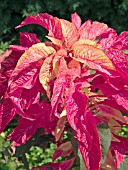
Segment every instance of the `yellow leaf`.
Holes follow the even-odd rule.
[[[64,157],[68,155],[66,154],[70,153],[68,152],[72,150],[72,145],[70,141],[68,141],[66,142],[61,144],[57,149],[58,150],[64,151],[63,152],[61,156]]]
[[[60,19],[61,24],[62,32],[64,39],[64,45],[69,48],[78,40],[78,31],[75,25],[70,22],[63,19]]]
[[[74,46],[77,45],[82,45],[80,44],[85,45],[83,44],[87,45],[91,45],[98,48],[101,48],[101,45],[96,43],[95,41],[92,41],[88,39],[79,39],[74,45]]]
[[[58,39],[52,37],[46,36],[47,38],[53,42],[53,44],[54,44],[60,47],[61,49],[62,45],[62,41]]]
[[[77,74],[75,75],[80,76],[81,72],[81,66],[79,62],[73,59],[74,60],[71,60],[68,64],[68,68],[72,70],[74,73],[74,75]]]
[[[51,56],[45,59],[42,66],[41,67],[39,75],[39,78],[40,82],[46,91],[48,92],[50,88],[48,84],[49,81],[53,78],[52,73],[53,69],[52,71],[52,65],[53,57],[54,57],[52,54]]]
[[[61,49],[58,51],[57,52],[53,60],[53,70],[55,74],[56,78],[58,74],[58,70],[60,59],[61,57],[65,58],[63,57],[67,57],[67,51],[65,49]]]
[[[105,53],[104,51],[92,45],[80,44],[82,45],[74,45],[72,48],[72,52],[70,53],[70,57],[71,57],[76,60],[82,63],[84,63],[91,67],[93,69],[100,70],[98,71],[106,72],[108,74],[110,73],[106,70],[108,69],[115,70],[115,68],[111,61]]]
[[[111,132],[116,135],[118,135],[121,129],[121,125],[115,120],[111,118],[110,120],[109,118],[108,125],[109,127]]]

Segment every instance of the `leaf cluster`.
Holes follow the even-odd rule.
[[[14,42],[14,38],[15,36],[17,41],[17,30],[15,30],[15,26],[17,26],[23,19],[25,17],[29,15],[34,15],[38,13],[41,13],[46,12],[54,16],[56,16],[60,18],[68,19],[69,20],[71,14],[75,12],[77,12],[81,17],[83,21],[87,20],[88,19],[101,21],[108,24],[111,28],[112,27],[117,30],[118,33],[122,32],[122,31],[127,29],[128,25],[127,26],[128,20],[127,14],[128,10],[128,1],[126,0],[118,0],[120,1],[112,0],[94,0],[96,1],[90,0],[91,1],[84,0],[86,1],[80,0],[62,0],[64,1],[54,0],[45,1],[40,0],[36,1],[32,0],[26,0],[28,1],[20,0],[19,1],[13,0],[5,0],[3,1],[1,0],[0,5],[0,22],[1,20],[0,29],[0,41],[7,42],[11,40],[12,38]],[[33,32],[37,31],[36,32],[40,31],[40,28],[37,29],[37,27],[32,27],[30,31]]]

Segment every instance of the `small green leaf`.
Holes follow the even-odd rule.
[[[98,127],[98,131],[100,138],[101,146],[102,154],[102,158],[101,163],[103,164],[105,162],[106,158],[106,156],[108,152],[110,146],[111,140],[111,133],[109,127],[108,128],[107,124],[103,123],[105,124],[102,124],[102,125]]]
[[[117,170],[127,170],[128,168],[128,156],[125,156],[125,158],[123,162],[121,164],[119,169]]]
[[[16,170],[16,166],[17,167],[15,162],[10,162],[7,164],[8,170]]]
[[[80,161],[80,170],[86,170],[86,168],[83,158],[79,149],[78,150],[78,154]]]

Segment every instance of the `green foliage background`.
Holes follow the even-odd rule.
[[[46,34],[46,30],[40,26],[29,25],[19,29],[14,28],[21,23],[26,16],[30,15],[34,15],[38,13],[42,13],[46,12],[54,16],[65,19],[70,20],[70,15],[75,12],[79,14],[83,22],[89,19],[98,21],[103,22],[107,24],[114,29],[119,33],[123,31],[128,30],[128,0],[60,0],[4,0],[0,0],[0,53],[7,49],[10,44],[15,44],[19,43],[19,31],[33,32],[37,33],[39,39],[43,41]],[[10,142],[5,139],[5,137],[11,128],[10,126],[5,132],[0,135],[0,170],[14,170],[18,169],[23,170],[25,169],[21,160],[21,158],[17,158],[11,155],[10,146],[11,146]],[[27,159],[29,164],[29,168],[39,165],[43,163],[50,162],[52,161],[52,155],[56,146],[50,145],[48,149],[42,150],[42,148],[37,146],[32,146],[26,154]],[[128,127],[123,127],[120,135],[128,137]]]
[[[43,40],[45,33],[44,29],[39,26],[27,26],[24,28],[19,29],[15,30],[15,26],[19,25],[23,19],[24,18],[29,15],[34,15],[38,13],[45,12],[46,12],[54,16],[56,16],[60,18],[64,18],[70,20],[70,16],[72,13],[77,12],[81,17],[83,22],[87,20],[88,19],[100,21],[106,23],[111,27],[112,27],[117,30],[118,33],[123,32],[121,31],[127,30],[128,26],[128,15],[127,17],[128,9],[128,0],[74,0],[61,0],[63,1],[57,0],[11,0],[0,0],[0,52],[1,52],[7,48],[9,44],[13,43],[18,42],[18,36],[19,31],[26,31],[35,32],[37,33],[39,38]]]

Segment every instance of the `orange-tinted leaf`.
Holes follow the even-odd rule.
[[[65,49],[61,49],[59,50],[58,50],[53,60],[53,69],[56,76],[58,75],[58,69],[61,56],[62,57],[66,57],[67,55],[67,51]]]
[[[76,42],[74,45],[82,45],[80,44],[85,45],[83,44],[87,45],[91,45],[98,48],[101,48],[101,45],[96,43],[95,41],[92,41],[88,39],[80,39],[77,41]]]
[[[113,156],[111,150],[109,149],[107,156],[106,161],[102,166],[101,164],[101,169],[102,169],[105,170],[103,169],[108,170],[117,170],[116,164],[113,158]]]
[[[70,55],[72,58],[82,63],[84,63],[91,67],[93,69],[94,69],[98,70],[107,74],[110,74],[108,70],[114,70],[115,68],[112,63],[111,61],[103,51],[91,45],[84,45],[86,44],[82,45],[83,44],[79,45],[74,45],[72,49],[72,53]]]
[[[109,106],[104,105],[100,104],[98,106],[99,108],[102,112],[102,116],[114,118],[114,119],[119,121],[125,123],[125,120],[123,116],[120,111]]]
[[[48,91],[49,91],[49,87],[50,88],[48,84],[49,81],[53,78],[52,73],[52,65],[53,57],[54,57],[52,54],[51,56],[45,59],[42,65],[40,70],[39,77],[40,82],[45,90]]]
[[[64,157],[71,153],[72,149],[73,151],[72,145],[70,141],[66,141],[68,142],[63,143],[56,149],[54,154],[53,157],[53,163],[58,157],[62,156],[60,157]]]
[[[114,135],[118,135],[121,130],[122,127],[121,126],[117,121],[111,118],[110,118],[108,122],[108,125],[110,129],[111,133],[116,134]]]
[[[79,76],[80,76],[81,72],[81,66],[79,62],[75,60],[71,60],[68,64],[68,68],[72,70],[74,73],[74,75]]]
[[[27,50],[26,51],[21,57],[18,61],[17,66],[15,68],[11,77],[11,79],[12,81],[15,77],[15,80],[18,79],[19,75],[20,76],[21,69],[22,71],[24,70],[28,67],[29,67],[31,63],[35,63],[36,61],[36,65],[37,65],[41,66],[45,58],[49,56],[54,53],[55,53],[55,51],[52,47],[44,45],[46,44],[44,43],[39,43],[37,44],[36,44],[31,47]],[[34,65],[30,66],[33,68],[34,68]]]
[[[65,125],[66,120],[66,116],[63,116],[62,118],[61,116],[57,123],[57,125],[55,131],[55,138],[57,142],[60,138],[63,132]],[[64,111],[66,112],[65,109]]]
[[[52,37],[46,36],[48,39],[52,41],[52,43],[60,47],[61,49],[62,45],[62,41],[58,39]]]
[[[62,19],[60,20],[61,22],[62,32],[64,39],[64,43],[66,47],[71,47],[78,39],[78,31],[75,25],[68,21]]]

